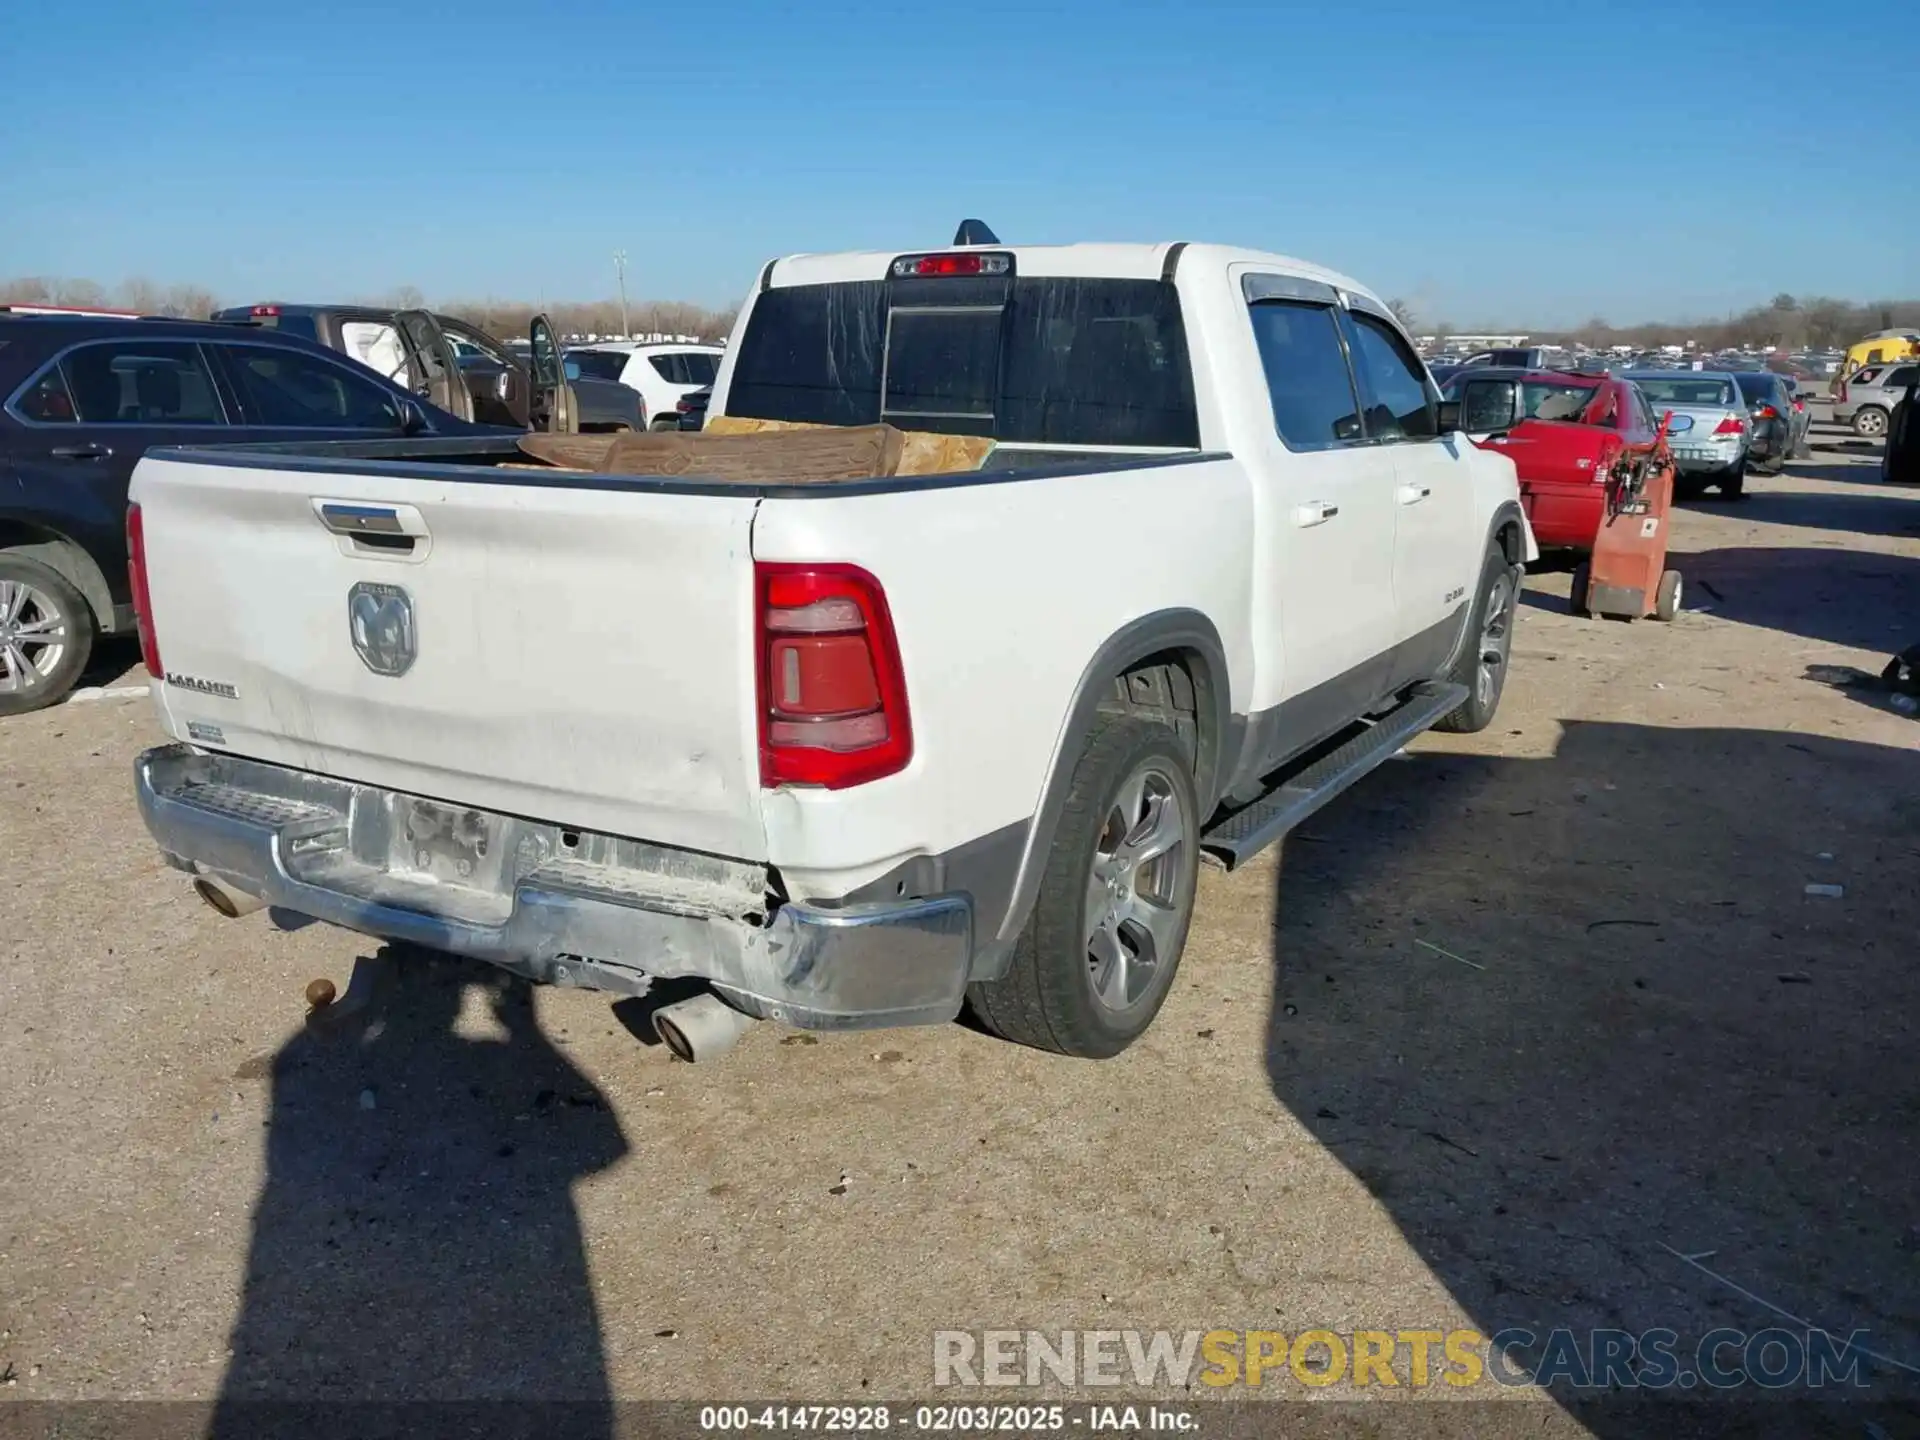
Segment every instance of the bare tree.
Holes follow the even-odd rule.
[[[1410,333],[1414,331],[1417,318],[1412,306],[1403,299],[1388,299],[1388,308],[1406,331]]]

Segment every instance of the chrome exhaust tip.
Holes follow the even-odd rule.
[[[235,889],[212,875],[195,876],[191,883],[196,894],[209,906],[226,918],[239,918],[263,908],[267,901]]]
[[[690,1063],[713,1060],[725,1055],[756,1022],[755,1018],[729,1006],[712,994],[703,994],[659,1009],[652,1017],[656,1034],[675,1056]]]

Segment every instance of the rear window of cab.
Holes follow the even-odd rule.
[[[776,287],[757,295],[734,365],[725,410],[736,416],[841,425],[889,423],[905,429],[983,436],[1014,443],[1130,447],[1198,448],[1198,426],[1186,339],[1175,287],[1156,280],[976,276]]]

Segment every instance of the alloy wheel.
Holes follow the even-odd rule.
[[[69,618],[45,592],[23,581],[0,579],[0,694],[22,694],[46,682],[60,664],[69,644]]]
[[[1157,763],[1149,760],[1134,770],[1116,792],[1102,824],[1089,877],[1086,904],[1086,960],[1094,997],[1103,1008],[1117,1012],[1131,1009],[1154,995],[1157,977],[1174,960],[1191,895],[1185,851],[1194,830],[1179,788]]]

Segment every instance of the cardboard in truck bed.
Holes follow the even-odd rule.
[[[569,435],[529,434],[519,442],[523,453],[549,466],[602,473],[700,477],[742,483],[820,483],[887,476],[946,473],[977,469],[994,447],[992,439],[903,431],[889,425],[846,427],[810,425],[720,416],[702,431]]]

